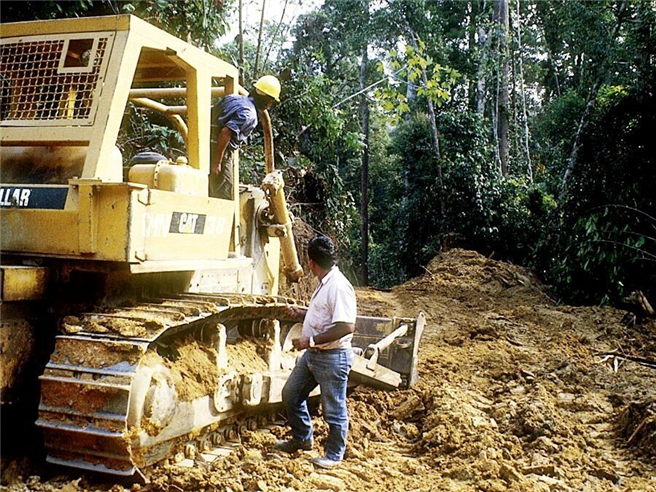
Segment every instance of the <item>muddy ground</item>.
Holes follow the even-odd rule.
[[[327,428],[319,416],[314,420],[318,437],[314,452],[287,456],[273,452],[270,445],[287,430],[280,426],[269,432],[246,433],[234,453],[213,463],[199,463],[191,469],[172,465],[157,468],[149,485],[130,487],[134,490],[220,490],[243,491],[376,490],[389,491],[482,490],[487,491],[656,490],[656,370],[624,359],[604,358],[607,351],[655,359],[656,349],[656,323],[610,308],[557,306],[539,281],[519,267],[488,259],[470,251],[450,250],[431,261],[425,275],[387,292],[361,289],[358,294],[360,314],[412,316],[424,310],[429,322],[420,350],[420,381],[412,390],[386,393],[358,387],[350,396],[351,433],[347,455],[342,467],[328,472],[315,469],[308,458],[318,455]],[[98,478],[18,465],[3,468],[3,490],[67,491],[90,490],[126,491],[131,485],[105,482]]]

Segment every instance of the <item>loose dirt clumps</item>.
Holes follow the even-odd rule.
[[[85,332],[101,334],[108,333],[118,334],[124,337],[143,337],[155,331],[161,330],[165,325],[161,321],[155,320],[126,319],[118,318],[105,318],[102,323],[97,322],[92,319],[86,318],[82,320],[74,316],[66,316],[63,321],[62,326],[65,331],[70,334]]]
[[[0,368],[0,399],[4,404],[7,391],[12,394],[11,388],[21,380],[20,371],[28,362],[33,353],[35,342],[33,331],[28,325],[19,323],[13,324],[5,323],[0,331],[0,353],[11,353],[11,357],[3,357],[3,362]],[[6,398],[7,401],[11,401],[11,398]]]
[[[313,451],[289,456],[273,451],[275,439],[289,436],[288,427],[279,426],[253,435],[246,433],[232,455],[209,462],[198,459],[193,469],[172,465],[157,467],[149,484],[132,490],[312,491],[316,490],[427,491],[559,491],[656,490],[656,465],[653,460],[655,370],[627,360],[617,367],[600,354],[620,351],[625,355],[649,357],[656,345],[656,332],[644,324],[626,325],[625,312],[610,308],[558,306],[547,288],[526,270],[467,251],[453,249],[432,260],[425,274],[387,292],[358,289],[359,314],[381,316],[416,316],[421,309],[429,318],[420,350],[420,380],[412,389],[387,393],[359,386],[349,396],[350,429],[347,455],[341,467],[327,471],[314,468],[308,459],[321,454],[328,428],[320,416],[314,419],[315,445]],[[81,482],[63,482],[57,478],[27,479],[31,490],[58,490],[71,483],[80,488],[107,490],[115,484],[84,476]],[[15,478],[8,490],[27,490],[26,482]]]
[[[267,364],[262,355],[266,348],[266,341],[252,338],[241,338],[234,343],[230,343],[226,345],[228,356],[228,365],[239,374],[248,374],[265,372],[268,368]]]
[[[213,395],[217,387],[219,378],[219,372],[217,364],[217,354],[214,349],[199,342],[191,336],[176,340],[169,351],[173,355],[169,357],[162,357],[153,352],[152,357],[158,359],[158,362],[164,364],[170,371],[176,390],[177,397],[182,401],[189,401],[209,395]]]
[[[142,349],[136,346],[122,344],[109,340],[99,340],[95,343],[89,343],[85,340],[65,339],[59,339],[56,343],[54,352],[51,357],[52,362],[71,365],[82,364],[88,367],[103,368],[126,363],[130,365],[136,364],[140,359],[143,353]]]

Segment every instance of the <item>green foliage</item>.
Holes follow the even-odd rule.
[[[359,134],[349,128],[342,109],[331,107],[333,85],[327,77],[308,76],[293,65],[288,67],[293,75],[283,86],[282,103],[272,112],[272,118],[280,122],[277,128],[275,145],[279,155],[295,156],[291,159],[278,165],[289,168],[289,172],[297,176],[302,173],[303,179],[292,192],[292,197],[301,203],[297,213],[318,230],[332,235],[345,251],[350,249],[351,228],[355,227],[354,219],[356,215],[353,195],[345,185],[343,173],[340,169],[340,162],[345,162],[349,156],[359,154],[361,146]]]
[[[624,294],[639,289],[649,293],[656,284],[656,243],[653,239],[656,235],[656,204],[654,200],[653,184],[656,180],[656,145],[653,136],[656,125],[656,101],[653,95],[610,86],[600,89],[598,105],[590,123],[583,135],[579,155],[557,227],[573,234],[561,234],[556,244],[558,255],[552,274],[553,281],[563,290],[578,299],[590,302],[618,302]]]
[[[120,129],[117,145],[121,151],[126,161],[141,151],[156,151],[173,160],[178,156],[186,154],[184,142],[181,135],[165,117],[159,113],[142,108],[137,107],[130,103]]]
[[[181,39],[188,39],[207,49],[211,48],[217,39],[227,31],[225,0],[181,0],[173,2],[165,0],[127,1],[97,0],[49,1],[26,1],[2,2],[2,21],[4,22],[104,15],[133,14],[156,25]]]
[[[390,286],[418,273],[445,245],[465,247],[532,266],[569,301],[615,302],[635,288],[653,296],[656,283],[656,213],[653,190],[656,168],[653,52],[656,47],[656,13],[651,3],[638,0],[564,0],[511,2],[509,105],[510,173],[500,177],[494,151],[498,119],[499,69],[505,60],[493,14],[494,2],[429,2],[422,0],[389,0],[382,5],[362,0],[326,0],[317,11],[300,16],[293,26],[283,26],[276,36],[291,32],[293,47],[277,50],[268,72],[280,74],[283,84],[282,101],[273,111],[277,168],[283,168],[294,213],[339,242],[344,270],[358,270],[361,218],[359,214],[362,139],[359,102],[361,55],[367,46],[369,62],[364,73],[366,84],[388,78],[366,93],[371,111],[369,147],[370,277],[373,285]],[[3,21],[133,12],[183,38],[210,49],[224,27],[225,4],[208,0],[115,2],[85,0],[73,2],[3,2]],[[174,158],[182,144],[168,122],[146,112],[134,110],[119,144],[128,155],[145,147],[157,147]],[[263,171],[262,141],[257,131],[242,153],[242,180],[258,183]],[[426,113],[428,100],[435,106],[440,155],[438,159]],[[245,71],[249,74],[254,61],[255,46],[246,42]],[[236,43],[222,47],[220,55],[237,63]],[[525,149],[524,109],[528,114],[529,156]],[[565,194],[561,194],[564,170],[570,170]],[[526,87],[524,106],[519,87]],[[532,163],[532,182],[525,174]],[[523,80],[518,69],[521,56]]]
[[[448,168],[445,178],[447,193],[445,199],[449,213],[446,219],[446,227],[450,234],[455,235],[456,244],[479,251],[485,254],[491,254],[520,263],[524,262],[534,254],[545,223],[549,220],[555,209],[555,201],[538,187],[528,184],[523,180],[505,177],[493,171],[481,169],[476,163],[464,160]]]
[[[402,205],[404,200],[404,184],[402,160],[388,152],[391,141],[389,136],[385,118],[374,112],[371,119],[370,137],[369,194],[369,219],[370,227],[369,250],[369,271],[371,282],[377,286],[388,287],[402,282],[406,277],[406,266],[402,261],[401,255],[403,246],[401,239],[406,218],[404,215],[405,209]],[[356,159],[351,164],[352,182],[359,185],[360,173],[360,161]]]
[[[406,45],[402,56],[394,50],[389,51],[389,68],[394,71],[394,75],[400,78],[402,82],[396,81],[376,89],[375,96],[384,111],[390,124],[395,125],[399,123],[401,117],[411,111],[408,99],[402,92],[406,83],[411,83],[417,86],[416,94],[432,101],[439,108],[451,98],[451,90],[460,76],[458,71],[435,62],[427,52],[425,43],[419,39],[416,49],[410,45]],[[386,65],[381,61],[376,66],[377,70],[382,76],[386,71]],[[422,79],[426,73],[426,84]]]
[[[288,172],[295,176],[303,175],[290,195],[299,202],[297,213],[317,230],[329,234],[339,243],[342,268],[356,270],[356,252],[360,241],[357,233],[360,223],[356,207],[359,187],[353,177],[353,162],[359,157],[362,147],[359,120],[355,116],[358,112],[358,98],[346,99],[357,89],[359,82],[359,62],[357,58],[363,41],[362,30],[357,28],[365,16],[362,10],[363,2],[340,2],[328,1],[319,11],[302,16],[293,31],[296,41],[276,67],[278,71],[289,75],[283,85],[282,101],[271,116],[279,122],[275,145],[281,155],[294,156],[287,160]]]
[[[519,20],[513,7],[512,23],[522,22],[522,50],[519,54],[514,23],[511,28],[510,158],[512,171],[506,178],[499,176],[493,150],[495,75],[501,61],[491,2],[435,2],[390,0],[385,7],[364,17],[361,2],[328,1],[320,11],[303,19],[295,29],[298,41],[290,57],[304,88],[296,87],[293,92],[304,95],[315,79],[320,80],[325,99],[318,94],[304,102],[318,106],[317,113],[298,107],[282,118],[292,127],[306,125],[326,132],[326,136],[296,131],[297,141],[288,140],[289,147],[309,157],[313,170],[323,174],[333,163],[342,181],[339,193],[359,192],[357,140],[344,137],[358,132],[358,109],[353,100],[333,111],[331,104],[358,90],[358,64],[363,38],[376,47],[377,79],[389,74],[389,83],[377,86],[370,154],[370,275],[375,285],[387,286],[423,271],[421,267],[446,244],[463,246],[533,266],[568,299],[591,302],[616,301],[626,289],[640,287],[646,291],[656,283],[646,260],[653,251],[653,222],[613,211],[602,213],[610,204],[631,207],[654,217],[653,187],[653,127],[653,105],[644,96],[653,92],[654,10],[636,0],[521,2]],[[528,182],[517,65],[519,55],[523,60],[533,182]],[[435,155],[428,119],[423,114],[429,97],[436,107],[441,159]],[[573,168],[566,196],[557,204],[566,165]],[[351,221],[349,242],[354,246],[360,243],[356,226]],[[415,49],[406,47],[412,31],[420,41]],[[391,140],[387,143],[385,125],[392,124]],[[422,69],[426,70],[429,84],[423,84]]]
[[[173,2],[165,0],[147,0],[149,1],[122,2],[122,12],[133,14],[154,24],[172,34],[182,39],[189,40],[206,49],[210,49],[221,35],[226,33],[228,26],[226,22],[224,0],[181,0]]]
[[[569,90],[560,97],[549,102],[541,113],[535,116],[532,122],[533,148],[534,167],[539,180],[544,181],[548,189],[553,193],[558,193],[566,162],[572,150],[575,135],[579,121],[574,115],[578,116],[582,114],[586,103],[585,99],[581,97],[573,90]]]
[[[478,115],[464,112],[444,111],[438,119],[439,131],[447,145],[443,146],[444,191],[438,187],[437,165],[432,148],[429,125],[426,117],[419,115],[397,127],[390,144],[390,150],[397,158],[385,168],[392,174],[404,176],[402,180],[393,180],[385,185],[385,196],[391,199],[384,203],[391,225],[378,215],[377,207],[372,210],[372,223],[383,223],[386,234],[377,237],[374,232],[372,270],[377,285],[384,287],[399,281],[399,272],[406,275],[422,274],[422,268],[445,244],[475,249],[481,252],[520,262],[529,260],[539,253],[540,238],[548,232],[548,227],[556,212],[556,201],[538,185],[530,185],[522,179],[504,177],[498,174],[493,164],[493,154]],[[444,193],[445,215],[441,220],[436,197],[438,192]],[[392,273],[384,271],[386,265],[396,265],[397,270]],[[380,185],[376,182],[372,189],[376,190]]]
[[[118,13],[118,9],[113,6],[110,2],[101,2],[89,0],[79,0],[63,2],[55,0],[49,0],[45,1],[2,1],[2,22],[12,22],[42,19],[51,19],[88,16],[93,15],[105,15]]]
[[[656,231],[656,220],[647,218],[637,210],[613,207],[606,207],[591,212],[578,218],[565,245],[564,250],[555,263],[553,273],[553,277],[560,288],[580,300],[597,303],[617,302],[634,290],[652,291],[656,275],[656,238],[644,235],[644,230]]]
[[[455,82],[459,75],[457,70],[443,66],[433,60],[425,51],[425,43],[419,39],[418,47],[414,48],[410,45],[406,46],[407,66],[407,78],[410,82],[417,83],[422,80],[423,73],[431,74],[427,78],[425,85],[423,83],[417,90],[417,94],[425,96],[438,106],[440,106],[450,98],[449,89]]]

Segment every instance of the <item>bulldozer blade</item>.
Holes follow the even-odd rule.
[[[402,382],[402,378],[400,374],[385,367],[379,364],[374,364],[373,370],[368,367],[370,361],[361,355],[354,354],[354,362],[349,375],[349,381],[356,384],[363,384],[377,389],[392,390],[399,388]]]
[[[384,389],[409,388],[417,381],[418,348],[425,326],[425,314],[421,311],[416,318],[387,318],[359,316],[356,321],[356,328],[353,341],[355,346],[364,347],[363,355],[356,354],[354,360],[350,378],[355,384],[365,384],[370,386]],[[380,345],[381,340],[387,337],[387,341],[384,345]]]

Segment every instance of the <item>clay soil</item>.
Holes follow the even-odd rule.
[[[420,382],[410,390],[386,393],[358,387],[349,396],[351,427],[347,457],[340,468],[328,471],[316,470],[308,459],[319,454],[327,429],[320,416],[315,418],[316,442],[314,451],[288,456],[272,451],[272,442],[288,433],[284,426],[245,434],[233,454],[210,463],[199,461],[192,469],[169,464],[155,470],[150,484],[143,486],[102,482],[98,477],[67,475],[21,476],[4,471],[5,490],[144,490],[308,491],[315,490],[430,491],[446,490],[461,491],[555,491],[656,490],[656,370],[622,359],[604,358],[600,353],[613,352],[653,359],[656,352],[656,325],[611,308],[561,306],[553,302],[547,289],[525,270],[463,250],[450,250],[431,261],[424,275],[388,292],[361,289],[358,293],[360,314],[413,316],[424,310],[429,320],[420,351]]]

